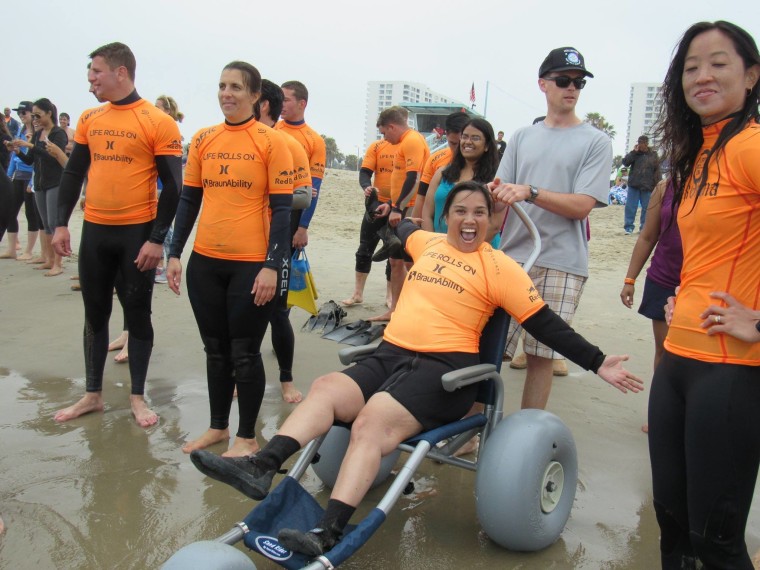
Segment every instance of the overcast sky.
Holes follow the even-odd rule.
[[[726,19],[746,28],[760,43],[760,21],[757,2],[748,0],[576,1],[532,0],[384,0],[380,1],[288,0],[281,3],[250,0],[133,0],[126,2],[79,0],[28,0],[22,3],[3,3],[2,106],[16,107],[20,100],[47,97],[74,118],[96,102],[88,92],[85,68],[90,50],[114,40],[129,44],[137,57],[137,90],[150,101],[163,92],[174,97],[187,117],[180,128],[187,140],[199,128],[223,121],[215,95],[222,66],[238,58],[254,64],[265,77],[278,83],[295,78],[304,82],[311,93],[305,119],[322,134],[333,137],[344,154],[362,153],[367,81],[391,80],[418,81],[441,93],[468,103],[471,84],[475,84],[477,109],[498,129],[510,134],[545,112],[545,101],[537,86],[537,69],[548,52],[555,47],[574,46],[584,55],[587,68],[593,73],[578,103],[579,116],[598,111],[614,125],[618,134],[613,141],[615,154],[624,154],[630,84],[634,82],[661,82],[674,46],[687,27],[700,20]],[[490,85],[486,110],[486,83]]]

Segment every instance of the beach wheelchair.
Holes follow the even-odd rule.
[[[332,487],[348,444],[349,427],[336,425],[326,434],[307,444],[286,476],[245,518],[217,540],[197,542],[182,548],[162,567],[167,570],[195,568],[237,570],[256,568],[252,561],[232,545],[242,540],[248,548],[289,569],[325,570],[337,567],[366,543],[383,522],[402,494],[409,491],[413,476],[425,457],[444,464],[475,471],[475,493],[477,517],[483,530],[497,544],[514,551],[536,551],[548,547],[558,539],[569,517],[577,486],[577,455],[574,440],[569,430],[557,416],[542,410],[525,410],[503,417],[504,390],[500,372],[510,316],[498,308],[483,330],[480,346],[480,364],[445,374],[442,378],[443,388],[450,392],[466,385],[481,383],[477,400],[484,404],[484,411],[420,434],[402,443],[396,451],[383,459],[375,484],[380,485],[389,477],[402,451],[409,454],[381,500],[357,525],[349,525],[340,541],[331,550],[316,558],[289,551],[279,544],[276,537],[281,528],[312,529],[320,520],[324,510],[299,482],[310,465],[324,484]],[[372,354],[376,345],[343,348],[339,354],[342,363],[348,365]],[[453,456],[457,450],[479,433],[481,450],[474,461]],[[531,267],[540,250],[540,241],[536,229],[521,209],[513,207],[534,236],[536,246],[525,266]]]

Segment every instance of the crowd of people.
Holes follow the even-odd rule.
[[[177,102],[162,95],[153,106],[135,90],[135,59],[126,44],[112,43],[92,51],[88,74],[92,94],[103,104],[83,113],[72,136],[50,100],[23,101],[3,125],[2,229],[9,234],[4,258],[30,258],[31,233],[41,231],[42,265],[50,277],[61,274],[61,258],[73,254],[68,224],[86,179],[84,221],[79,246],[78,273],[84,305],[85,396],[54,416],[60,422],[104,409],[102,387],[114,288],[123,309],[131,384],[131,409],[139,426],[153,426],[159,419],[143,397],[154,337],[150,314],[156,270],[163,262],[169,288],[179,295],[183,277],[182,256],[193,227],[198,227],[184,277],[206,358],[210,414],[208,430],[182,447],[199,470],[257,500],[266,496],[276,473],[290,456],[337,421],[353,422],[351,442],[322,521],[308,533],[284,528],[279,538],[284,547],[316,557],[334,546],[373,480],[381,458],[409,436],[467,415],[474,402],[474,388],[447,394],[438,381],[442,373],[477,362],[479,335],[489,315],[500,306],[512,315],[505,360],[514,357],[521,334],[527,367],[521,407],[545,409],[551,393],[554,361],[567,357],[623,392],[640,392],[644,382],[622,366],[627,356],[607,356],[570,327],[588,278],[588,217],[592,210],[609,204],[610,137],[578,118],[575,105],[592,74],[577,48],[554,48],[539,65],[537,85],[546,100],[546,115],[503,141],[487,120],[456,112],[445,119],[446,146],[432,156],[424,137],[409,126],[406,110],[398,106],[382,110],[376,122],[382,138],[367,149],[358,179],[367,204],[356,253],[355,288],[343,305],[361,304],[372,261],[386,261],[387,311],[372,319],[389,322],[375,355],[346,369],[319,377],[273,438],[261,448],[254,432],[266,382],[260,347],[270,322],[284,400],[297,404],[303,398],[292,382],[295,341],[287,306],[290,253],[306,246],[324,175],[324,139],[304,121],[309,91],[297,80],[276,86],[249,63],[234,60],[222,69],[217,89],[222,121],[193,135],[184,174]],[[760,361],[760,220],[755,212],[760,206],[760,54],[751,35],[732,23],[719,21],[695,23],[680,38],[663,84],[659,141],[670,170],[660,182],[659,161],[644,135],[622,163],[628,167],[625,233],[633,234],[636,210],[641,206],[640,231],[619,296],[626,307],[633,308],[636,281],[651,255],[639,313],[652,320],[655,357],[647,426],[662,567],[752,568],[744,534],[760,462],[760,389],[757,372]],[[521,269],[532,251],[532,238],[509,208],[518,202],[536,225],[544,246],[529,271]],[[240,417],[235,439],[220,456],[205,448],[230,441],[229,416],[236,391]],[[17,254],[20,205],[27,205],[27,251]],[[456,288],[440,286],[440,280],[413,278],[445,272]],[[309,201],[295,206],[293,191],[304,188]],[[439,266],[440,258],[463,261]]]

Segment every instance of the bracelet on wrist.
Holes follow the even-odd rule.
[[[632,278],[625,278],[623,282],[627,285],[635,285],[636,280]]]

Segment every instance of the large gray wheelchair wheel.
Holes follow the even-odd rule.
[[[348,447],[350,436],[350,430],[344,427],[333,426],[324,439],[318,451],[320,458],[318,462],[312,464],[312,468],[321,481],[330,488],[334,487],[340,467]],[[375,488],[387,479],[397,461],[400,454],[399,449],[382,458],[380,468],[377,475],[370,488]]]
[[[160,570],[256,570],[255,564],[241,551],[230,545],[214,541],[200,541],[187,545],[179,550],[162,566]]]
[[[507,417],[498,424],[481,451],[476,476],[476,510],[479,521],[490,538],[503,547],[517,551],[536,551],[547,547],[558,539],[569,517],[575,496],[577,481],[577,453],[572,434],[558,417],[542,410],[523,410]]]

